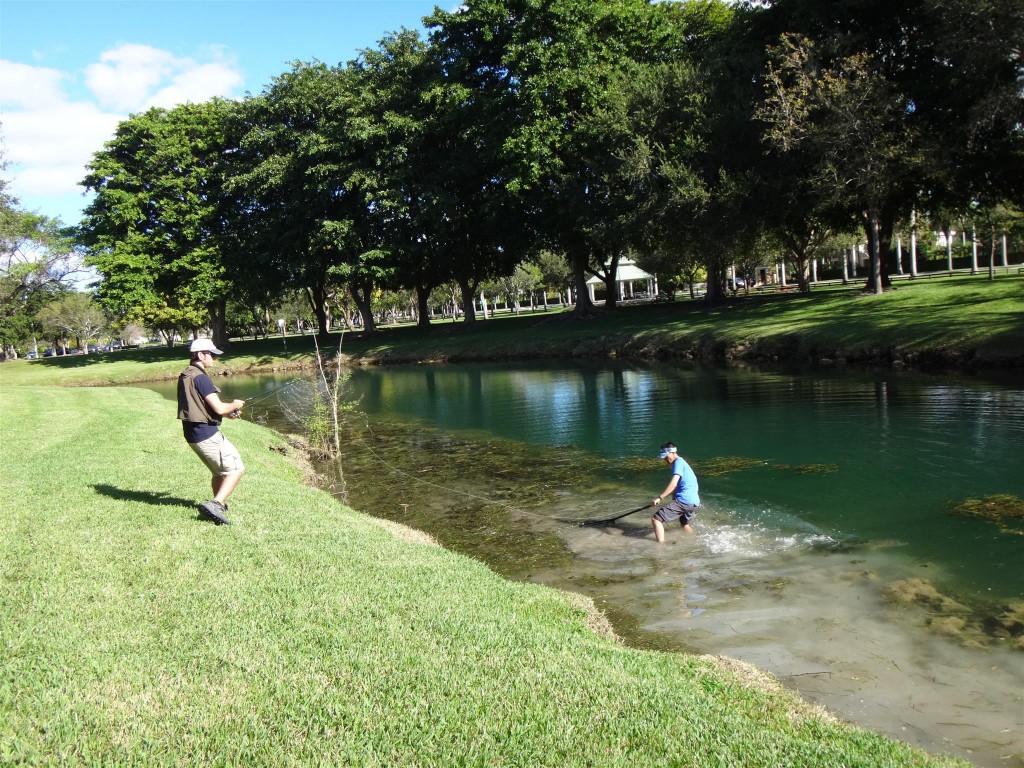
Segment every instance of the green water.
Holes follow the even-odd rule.
[[[422,366],[354,371],[350,386],[369,419],[410,420],[453,435],[471,433],[546,447],[572,446],[598,458],[622,461],[601,462],[602,472],[627,495],[594,512],[609,513],[636,506],[663,487],[664,465],[653,459],[661,442],[673,439],[693,465],[726,456],[761,460],[760,467],[701,478],[703,503],[734,520],[778,529],[780,533],[816,532],[843,541],[899,540],[908,555],[933,563],[947,586],[1018,599],[1024,594],[1024,568],[1020,567],[1024,536],[1007,534],[988,522],[949,514],[951,507],[965,499],[1001,494],[1024,495],[1024,387],[962,378],[939,378],[909,373],[771,372],[654,365]],[[817,473],[781,468],[823,465]],[[632,457],[652,457],[647,466]]]

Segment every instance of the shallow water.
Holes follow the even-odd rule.
[[[1023,571],[1019,561],[1024,538],[984,520],[950,514],[957,501],[1000,493],[1024,496],[1020,467],[1024,437],[1024,390],[1016,384],[902,374],[720,370],[652,365],[420,366],[355,371],[350,386],[366,418],[350,423],[338,492],[353,506],[428,531],[448,547],[479,557],[505,575],[589,594],[629,642],[642,646],[729,655],[755,663],[844,719],[930,749],[957,754],[985,767],[1016,764],[1024,753]],[[665,487],[666,467],[650,457],[667,438],[677,442],[700,476],[703,503],[693,538],[670,526],[668,545],[656,546],[643,511],[608,527],[578,527],[559,520],[605,517],[637,507]],[[247,382],[237,378],[223,385],[233,396],[272,392],[281,380]],[[279,417],[266,394],[251,412],[274,423]]]

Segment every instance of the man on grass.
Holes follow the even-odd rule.
[[[198,505],[200,513],[220,525],[229,524],[226,515],[228,509],[227,500],[245,472],[241,457],[234,445],[218,430],[224,416],[238,418],[245,401],[238,399],[226,403],[220,399],[218,389],[206,373],[206,367],[217,362],[216,356],[223,354],[209,339],[200,338],[193,341],[190,345],[191,363],[179,376],[177,389],[178,419],[182,421],[185,440],[211,471],[213,498]]]
[[[669,442],[661,446],[659,457],[671,466],[672,475],[663,493],[653,500],[651,506],[656,507],[667,497],[671,495],[673,500],[653,514],[652,522],[658,543],[664,543],[665,537],[664,524],[678,519],[685,533],[692,535],[693,531],[690,522],[700,505],[697,479],[691,467],[677,452],[677,448],[673,443]]]

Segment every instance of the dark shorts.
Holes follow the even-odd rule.
[[[699,506],[684,503],[673,499],[671,502],[662,506],[656,511],[652,517],[664,523],[668,523],[679,519],[682,525],[689,524]]]

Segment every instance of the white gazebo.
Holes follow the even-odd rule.
[[[641,282],[648,297],[655,297],[658,292],[657,277],[637,267],[634,261],[629,259],[623,259],[618,262],[615,277],[619,300],[633,299],[636,294],[636,283]],[[595,303],[595,286],[605,286],[604,281],[598,277],[594,276],[587,280],[587,286],[591,301]]]

